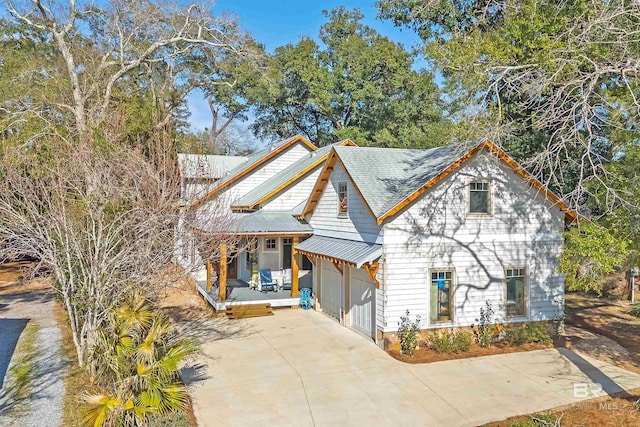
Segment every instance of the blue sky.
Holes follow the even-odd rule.
[[[396,28],[392,23],[375,19],[377,12],[374,7],[374,0],[368,1],[351,1],[347,2],[333,1],[306,1],[284,0],[258,1],[244,0],[218,0],[213,10],[215,14],[228,13],[236,15],[242,28],[250,33],[255,39],[264,44],[268,52],[272,53],[276,47],[291,43],[296,43],[303,36],[317,38],[321,25],[327,21],[321,12],[342,5],[349,9],[359,8],[365,17],[364,22],[392,40],[401,43],[408,49],[420,40],[415,33],[409,30]],[[200,92],[191,94],[188,100],[191,113],[190,123],[193,130],[202,130],[210,125],[210,114],[207,105]],[[246,127],[249,123],[242,123],[241,127]]]

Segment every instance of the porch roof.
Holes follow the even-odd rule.
[[[313,230],[310,225],[303,221],[299,221],[294,218],[291,211],[267,211],[261,210],[251,213],[247,213],[235,214],[236,221],[234,221],[234,226],[232,231],[237,234],[254,235],[268,234],[305,235],[312,234]]]
[[[371,243],[314,235],[297,246],[296,250],[307,255],[324,257],[341,261],[354,265],[358,268],[367,263],[371,263],[382,255],[382,245]]]

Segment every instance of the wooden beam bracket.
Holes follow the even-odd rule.
[[[368,263],[364,264],[365,271],[366,270],[368,275],[379,289],[381,283],[377,280],[376,275],[378,271],[380,266],[379,263],[369,264],[371,263]]]
[[[344,275],[344,271],[342,267],[337,262],[333,262],[333,265],[336,269],[341,275]]]

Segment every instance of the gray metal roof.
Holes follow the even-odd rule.
[[[373,262],[382,255],[382,245],[357,241],[348,240],[315,235],[297,245],[296,250],[303,252],[338,259],[346,262],[355,264],[357,268],[368,262]]]
[[[458,160],[473,147],[466,144],[458,144],[439,147],[427,150],[417,150],[363,147],[334,147],[336,153],[374,214],[378,218],[389,211]]]
[[[179,169],[182,177],[189,179],[199,178],[210,179],[218,179],[223,177],[227,171],[231,170],[241,164],[247,161],[248,157],[244,156],[207,155],[200,154],[177,153]]]
[[[299,173],[322,157],[328,155],[332,147],[337,146],[343,142],[339,142],[334,144],[320,148],[316,151],[310,153],[304,157],[244,195],[234,202],[232,207],[245,207],[252,206],[264,197],[293,178]]]
[[[261,210],[256,212],[250,213],[234,214],[236,219],[231,231],[238,234],[256,235],[263,234],[311,234],[313,231],[310,225],[305,222],[299,221],[293,217],[291,212],[275,211],[267,211]]]
[[[304,211],[304,207],[306,206],[307,202],[306,198],[305,200],[293,208],[291,212],[293,216],[297,217],[298,216],[302,215]]]

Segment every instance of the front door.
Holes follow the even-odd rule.
[[[282,264],[284,270],[285,269],[289,269],[291,268],[292,256],[292,239],[290,238],[283,238]]]
[[[228,259],[227,266],[227,278],[230,279],[237,279],[237,256]]]

